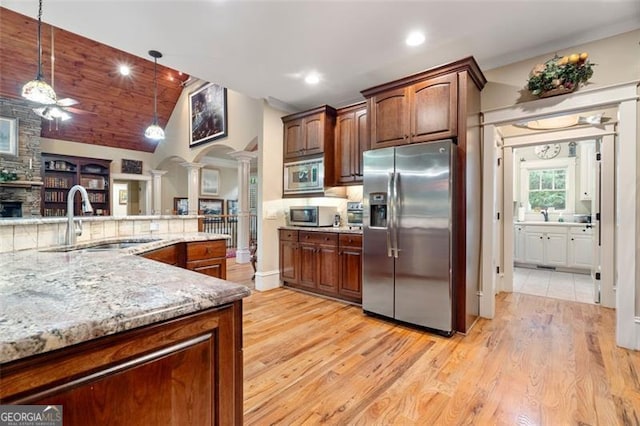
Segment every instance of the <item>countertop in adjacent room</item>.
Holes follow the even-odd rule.
[[[347,226],[335,227],[313,227],[291,226],[282,226],[277,229],[288,230],[320,232],[343,233],[362,234],[362,227],[351,227]]]
[[[244,286],[135,255],[180,242],[227,239],[226,235],[195,233],[182,235],[162,235],[153,237],[159,240],[119,250],[94,251],[81,249],[89,244],[79,245],[75,251],[29,250],[0,253],[0,364],[76,344],[89,340],[185,315],[238,300],[250,295],[250,290]]]

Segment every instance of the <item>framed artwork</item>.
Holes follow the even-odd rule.
[[[134,160],[122,159],[121,168],[121,173],[139,174],[143,174],[143,161]]]
[[[18,155],[18,122],[17,118],[12,118],[0,117],[0,154],[16,156]]]
[[[228,200],[226,201],[227,205],[226,207],[227,209],[226,213],[229,217],[228,218],[229,222],[236,222],[237,220],[238,209],[237,200]]]
[[[218,170],[203,168],[201,170],[200,182],[201,188],[200,193],[204,196],[215,196],[219,195],[220,181],[220,175]]]
[[[175,197],[174,200],[174,210],[175,214],[180,215],[187,215],[188,213],[188,200],[187,198]]]
[[[124,205],[122,204],[126,205],[128,201],[128,191],[125,189],[120,189],[119,191],[119,195],[118,200],[119,198],[119,204]]]
[[[202,214],[211,215],[223,215],[223,199],[219,199],[199,198],[199,210]]]
[[[190,147],[213,141],[227,136],[227,89],[221,86],[213,83],[208,83],[195,91],[189,94],[190,137],[189,140]]]

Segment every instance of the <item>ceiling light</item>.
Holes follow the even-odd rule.
[[[151,125],[146,129],[145,133],[145,137],[154,140],[163,140],[165,136],[164,130],[160,127],[158,123],[157,108],[157,59],[162,57],[162,55],[159,51],[151,50],[147,53],[154,58],[154,112],[153,121]]]
[[[123,64],[119,66],[119,72],[122,76],[126,76],[130,75],[130,67],[127,65]]]
[[[414,31],[409,34],[406,39],[405,42],[408,46],[416,46],[420,45],[425,42],[425,38],[424,34],[418,31]]]
[[[319,75],[314,73],[309,73],[305,78],[305,82],[308,84],[314,85],[319,83],[320,79]]]
[[[26,83],[22,89],[22,96],[31,101],[43,104],[55,104],[56,100],[56,94],[52,87],[43,80],[42,67],[41,25],[42,7],[42,0],[40,0],[39,3],[37,33],[38,63],[37,74],[35,79]]]

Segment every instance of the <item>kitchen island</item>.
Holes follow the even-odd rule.
[[[194,233],[177,235],[154,236],[153,241],[123,249],[94,251],[89,248],[69,251],[22,250],[0,254],[0,402],[4,404],[63,404],[64,424],[240,424],[242,420],[242,299],[251,293],[246,287],[136,255],[181,242],[215,240],[226,236]]]

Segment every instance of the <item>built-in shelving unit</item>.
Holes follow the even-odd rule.
[[[95,215],[110,215],[109,193],[110,175],[110,160],[43,154],[42,159],[43,175],[42,198],[42,216],[65,216],[67,207],[67,197],[70,188],[77,184],[82,185],[87,190]],[[75,201],[76,212],[80,212],[80,197]]]

